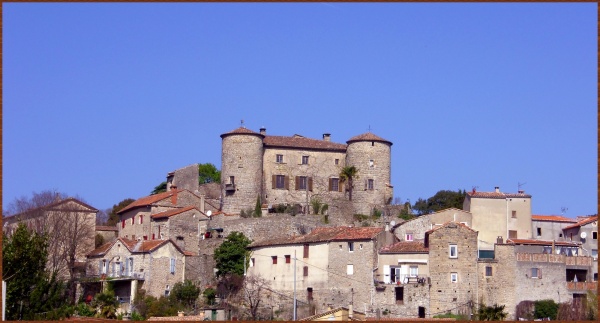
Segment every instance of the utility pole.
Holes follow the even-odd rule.
[[[297,303],[296,294],[296,250],[294,250],[294,284],[293,311],[293,321],[296,321],[297,319],[297,306],[296,301]]]
[[[244,278],[246,275],[246,255],[244,255],[244,265],[243,263],[244,269]]]

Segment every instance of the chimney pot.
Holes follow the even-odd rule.
[[[503,244],[503,238],[502,236],[498,236],[497,239],[497,244]]]
[[[497,185],[495,188],[495,192],[498,193],[500,193],[499,187]]]
[[[331,139],[330,140],[331,134],[329,133],[324,133],[323,136],[323,140],[326,141],[330,141]]]
[[[261,127],[260,130],[260,134],[265,135],[266,135],[266,129],[265,127]]]

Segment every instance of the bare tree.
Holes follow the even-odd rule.
[[[258,320],[258,315],[259,309],[265,298],[267,293],[270,291],[269,286],[269,282],[264,278],[257,276],[247,276],[245,279],[244,284],[240,292],[241,294],[240,296],[242,301],[249,307],[249,313],[253,320]]]

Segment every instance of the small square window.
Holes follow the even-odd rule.
[[[517,211],[513,210],[512,213],[512,218],[517,218]]]
[[[457,258],[457,245],[453,244],[452,244],[450,245],[449,246],[449,257],[452,258]]]
[[[272,264],[277,264],[277,256],[271,256],[272,260]]]
[[[491,266],[487,266],[485,267],[486,271],[486,276],[492,276],[492,268]]]
[[[406,233],[405,236],[405,241],[413,241],[413,233]]]
[[[531,268],[531,278],[540,278],[540,272],[539,268]]]
[[[457,283],[458,281],[458,274],[456,273],[452,273],[450,274],[451,282],[453,283]]]
[[[305,165],[309,164],[309,156],[302,156],[302,164]]]
[[[336,164],[334,165],[339,165],[339,159],[335,159],[334,163]]]
[[[289,255],[285,255],[285,261],[287,264],[291,263],[291,256]]]
[[[281,154],[277,154],[276,157],[276,162],[279,163],[283,163],[283,155]]]
[[[348,264],[347,267],[347,275],[353,275],[353,266],[352,264]]]
[[[372,179],[368,179],[367,182],[367,189],[370,190],[374,190],[374,180]]]
[[[354,250],[354,243],[352,242],[348,242],[348,248],[349,252],[355,251]]]
[[[538,227],[537,230],[537,235],[538,237],[541,236],[542,229]]]

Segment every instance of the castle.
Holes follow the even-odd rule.
[[[273,206],[281,204],[288,205],[300,205],[305,211],[310,208],[311,200],[316,199],[323,203],[333,204],[348,200],[348,183],[340,180],[339,174],[344,166],[355,166],[358,170],[357,176],[354,180],[351,205],[354,213],[369,214],[375,209],[389,203],[393,196],[393,187],[391,183],[391,142],[370,132],[364,133],[351,138],[344,144],[332,142],[330,134],[324,133],[322,140],[307,138],[301,135],[287,136],[268,136],[264,127],[258,133],[242,126],[232,131],[222,134],[222,158],[221,173],[223,212],[234,213],[254,207],[259,196],[262,204]]]

